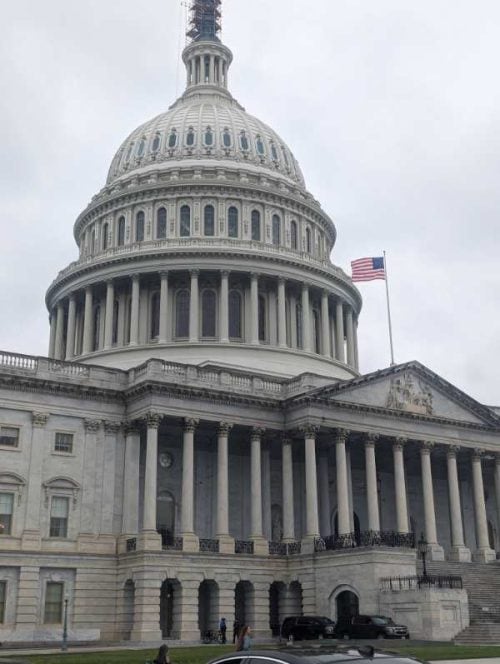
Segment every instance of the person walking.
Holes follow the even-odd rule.
[[[219,626],[220,638],[222,644],[226,644],[226,633],[227,629],[226,620],[223,616],[220,620]]]
[[[245,625],[242,629],[238,638],[237,646],[236,651],[247,651],[251,649],[253,643],[253,639],[251,635],[251,629],[249,625]]]
[[[236,617],[233,623],[233,644],[236,644],[238,639],[241,627],[241,625],[238,619]]]

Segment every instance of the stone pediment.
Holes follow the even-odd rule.
[[[330,400],[363,406],[428,418],[442,419],[479,425],[500,426],[500,418],[489,408],[479,403],[417,362],[413,362],[363,376],[352,381],[316,391],[316,396]]]

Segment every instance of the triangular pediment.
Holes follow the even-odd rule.
[[[317,390],[315,396],[322,399],[380,409],[400,415],[405,414],[419,417],[453,421],[478,425],[500,426],[500,417],[489,408],[484,406],[417,362],[412,362],[363,376],[348,382]]]

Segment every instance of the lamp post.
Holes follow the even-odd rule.
[[[66,652],[68,649],[68,633],[67,629],[68,625],[68,597],[67,594],[64,598],[64,603],[63,626],[63,631],[61,651]]]
[[[424,533],[421,533],[421,536],[417,544],[418,549],[418,553],[422,560],[423,564],[423,581],[425,582],[427,578],[426,558],[427,554],[427,548],[428,544],[424,537]]]

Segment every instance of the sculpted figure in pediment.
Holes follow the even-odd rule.
[[[430,389],[417,378],[416,384],[414,378],[409,372],[396,377],[392,379],[387,400],[386,407],[388,408],[429,415],[433,415],[433,398]]]

